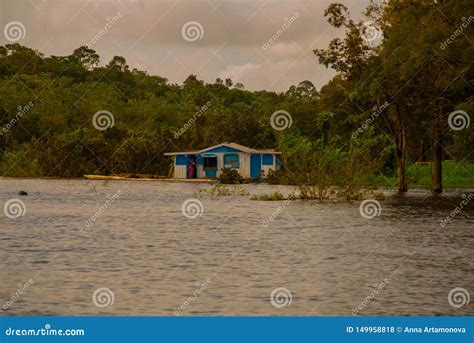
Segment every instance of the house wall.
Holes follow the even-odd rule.
[[[235,153],[239,155],[239,168],[238,170],[240,174],[244,177],[250,177],[249,154],[241,152],[213,152],[217,157],[217,177],[218,177],[222,174],[222,170],[224,167],[224,155],[230,153]]]
[[[197,178],[205,178],[203,167],[203,165],[198,163],[197,165],[196,163],[197,169],[196,167],[197,173]]]
[[[245,178],[251,177],[250,176],[250,155],[246,153],[242,152],[232,152],[239,155],[239,167],[238,171],[241,176]],[[222,172],[223,167],[224,169],[224,155],[227,153],[218,153],[218,177]]]
[[[235,153],[239,155],[240,166],[238,170],[241,176],[245,178],[250,178],[250,154],[234,150],[235,151],[228,151],[222,152],[214,151],[204,152],[207,153],[214,153],[217,157],[217,177],[219,177],[224,167],[224,155],[230,153]],[[177,164],[177,156],[174,156],[174,178],[178,179],[187,177],[187,166]],[[261,176],[266,176],[270,170],[276,170],[276,159],[274,154],[273,157],[273,161],[272,165],[263,165],[263,159],[262,154],[260,154],[262,159],[262,164],[261,166],[263,175]],[[202,163],[196,163],[197,178],[206,178]]]
[[[274,170],[276,169],[275,162],[276,162],[275,155],[271,154],[262,154],[262,175],[263,173],[262,177],[263,177],[267,176],[270,170]],[[265,164],[264,163],[264,155],[271,155],[273,160],[271,165]]]
[[[181,163],[184,163],[182,162],[178,162],[178,159],[182,159],[183,156],[186,156],[184,155],[177,155],[175,156],[174,157],[174,178],[180,179],[182,178],[186,178],[187,176],[187,166]]]
[[[250,177],[250,154],[246,153],[241,153],[240,156],[240,168],[239,172],[243,178],[248,178]]]
[[[251,154],[246,153],[242,152],[238,152],[240,160],[240,165],[239,172],[243,178],[250,178],[250,166]],[[276,170],[276,156],[273,154],[264,154],[267,155],[273,155],[272,165],[263,165],[263,154],[259,154],[261,158],[261,164],[262,176],[267,176],[270,170]],[[218,167],[217,176],[221,175],[221,171],[224,167],[224,157],[225,153],[216,153],[218,160]]]
[[[212,153],[216,155],[217,159],[217,170],[216,174],[218,178],[221,174],[224,167],[224,155],[231,153],[235,153],[239,155],[240,166],[238,170],[241,175],[246,178],[250,177],[250,155],[246,153],[242,152],[235,151],[219,152],[215,151],[205,152],[204,154],[208,153]],[[197,166],[197,178],[205,178],[205,172],[202,164],[198,163]],[[186,177],[186,170],[184,173],[184,177]],[[180,176],[183,173],[181,172]]]
[[[187,166],[175,165],[174,172],[174,178],[180,179],[181,178],[186,178],[186,172],[187,174],[186,167]]]

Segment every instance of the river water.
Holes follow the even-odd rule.
[[[441,221],[463,202],[470,200],[469,192],[451,191],[440,197],[432,197],[428,192],[415,190],[404,196],[390,195],[381,204],[380,216],[370,219],[361,216],[358,202],[319,203],[304,201],[252,201],[249,195],[278,191],[288,194],[293,190],[290,186],[242,185],[248,195],[214,196],[204,192],[210,185],[163,182],[11,179],[0,179],[0,197],[2,208],[11,199],[21,199],[19,218],[0,217],[0,299],[1,315],[323,315],[474,315],[473,302],[456,309],[474,295],[474,197],[461,211],[441,225]],[[184,201],[197,198],[201,203],[193,201],[182,209]],[[28,192],[28,196],[17,196],[19,189]]]

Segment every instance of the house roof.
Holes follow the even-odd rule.
[[[213,146],[200,150],[191,151],[177,152],[171,152],[163,154],[168,156],[175,155],[194,155],[202,153],[224,146],[232,148],[243,152],[250,153],[280,154],[282,153],[273,149],[255,149],[251,148],[235,143],[229,143],[225,142],[220,144]]]

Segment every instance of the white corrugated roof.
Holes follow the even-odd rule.
[[[222,146],[226,146],[234,149],[248,153],[259,153],[276,154],[280,154],[282,153],[273,149],[255,149],[251,148],[235,143],[229,143],[225,142],[211,147],[196,151],[178,152],[173,152],[165,153],[165,155],[193,155],[202,153]]]

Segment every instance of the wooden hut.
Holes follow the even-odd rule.
[[[276,170],[280,168],[280,161],[279,156],[281,152],[270,149],[252,149],[236,143],[223,143],[202,150],[164,153],[167,156],[173,156],[174,160],[174,178],[179,179],[206,178],[213,178],[218,177],[224,168],[236,169],[242,177],[256,179],[267,175],[270,170]]]

